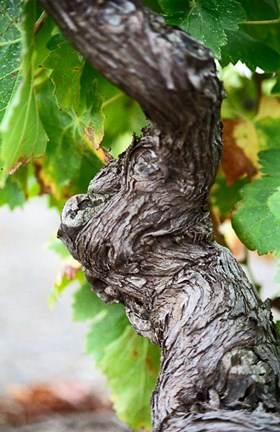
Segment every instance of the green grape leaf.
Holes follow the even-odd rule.
[[[55,93],[59,107],[63,109],[70,107],[78,107],[80,100],[80,82],[83,70],[84,60],[68,41],[62,40],[59,37],[59,43],[57,47],[51,51],[45,61],[41,65],[41,67],[52,70],[51,75],[50,76],[54,84],[55,89]],[[51,45],[51,40],[48,45]],[[57,34],[54,38],[56,38]]]
[[[0,179],[2,187],[8,174],[16,170],[21,164],[26,162],[32,158],[41,156],[45,150],[47,141],[47,137],[39,117],[34,89],[33,59],[34,37],[34,31],[36,20],[36,0],[28,0],[25,5],[24,10],[23,31],[23,42],[22,69],[23,81],[15,93],[12,100],[7,109],[1,125],[1,131],[2,139],[0,156],[2,167],[2,171]]]
[[[0,43],[0,122],[18,85],[19,79],[19,70],[21,47],[21,32],[19,26],[22,14],[22,10],[23,0],[0,0],[0,36],[1,34]]]
[[[258,67],[267,72],[273,72],[276,70],[280,69],[280,54],[272,48],[268,46],[241,30],[237,31],[227,31],[228,42],[227,45],[222,48],[222,59],[221,64],[224,66],[230,63],[236,64],[239,60],[244,63],[253,71]]]
[[[98,315],[96,315],[93,323],[87,336],[86,343],[86,352],[93,355],[97,366],[103,370],[104,364],[103,360],[108,346],[120,337],[121,337],[125,330],[130,325],[126,316],[122,305],[116,305],[108,306],[104,304],[101,310],[99,297],[95,296],[95,298],[91,300],[92,307],[94,303],[95,305],[91,312],[97,311]],[[76,308],[77,310],[77,303]]]
[[[260,43],[267,46],[280,54],[280,47],[279,43],[280,33],[280,24],[279,20],[280,14],[278,0],[240,0],[247,14],[247,21],[251,23],[242,25],[242,30]],[[265,25],[260,25],[259,22],[265,22]],[[256,25],[252,23],[257,22]]]
[[[112,398],[118,417],[135,428],[145,427],[150,430],[150,408],[149,401],[154,388],[159,370],[159,348],[151,344],[148,339],[138,336],[132,328],[126,316],[123,306],[119,304],[111,305],[104,304],[91,290],[89,284],[85,283],[74,296],[73,309],[73,316],[76,321],[91,320],[90,329],[86,341],[86,352],[94,357],[95,365],[103,371],[108,377],[108,384],[112,390]]]
[[[47,249],[53,251],[63,259],[69,258],[70,256],[70,255],[66,247],[62,241],[55,237],[51,237],[49,241],[46,244]]]
[[[149,401],[156,384],[156,379],[159,372],[159,349],[156,345],[152,345],[148,339],[138,336],[130,326],[127,326],[123,334],[106,348],[105,356],[102,360],[102,369],[108,378],[108,383],[112,389],[112,395],[111,397],[114,402],[114,407],[119,418],[135,429],[145,428],[151,430],[151,415]]]
[[[138,105],[106,80],[87,63],[81,67],[82,71],[79,79],[73,80],[72,85],[72,92],[74,102],[70,107],[66,106],[71,100],[72,96],[68,100],[67,104],[59,105],[59,101],[65,92],[64,77],[66,72],[63,63],[64,50],[69,55],[68,65],[72,54],[76,63],[79,59],[68,43],[57,34],[57,38],[52,38],[47,45],[51,48],[49,55],[41,65],[41,74],[45,77],[36,87],[36,94],[40,115],[49,140],[45,158],[40,163],[40,180],[44,186],[44,190],[51,192],[52,200],[51,205],[61,206],[65,197],[85,191],[90,180],[103,165],[109,161],[111,157],[105,149],[106,145],[115,156],[128,145],[132,137],[132,131],[139,131],[145,123],[144,116]],[[55,66],[55,80],[49,68],[45,66]],[[104,122],[107,129],[106,137],[104,139]],[[64,49],[59,48],[62,43]],[[55,62],[53,57],[55,51]]]
[[[277,3],[278,0],[239,0],[239,1],[246,12],[247,16],[247,20],[252,21],[258,21],[278,19],[279,15],[279,7]]]
[[[105,117],[105,121],[104,125],[105,133],[102,143],[104,147],[109,149],[114,157],[125,150],[131,142],[134,134],[138,135],[143,127],[148,124],[148,122],[139,105],[136,101],[130,98],[126,95],[118,88],[108,81],[87,62],[86,63],[83,72],[82,79],[85,83],[94,80],[97,84],[99,90],[103,97],[102,111],[104,112]]]
[[[214,205],[218,208],[220,215],[225,216],[229,214],[233,209],[237,203],[241,198],[240,190],[247,184],[248,180],[244,178],[240,179],[236,181],[230,186],[227,185],[226,177],[219,176],[216,181],[211,193],[212,199],[213,197]]]
[[[25,201],[25,197],[23,192],[19,187],[16,181],[15,183],[11,178],[8,178],[5,188],[2,190],[0,190],[0,206],[6,205],[7,204],[11,210],[12,210],[17,207],[23,205]]]
[[[268,206],[272,214],[279,223],[280,221],[280,187],[276,192],[271,195],[268,200]]]
[[[53,189],[52,193],[59,200],[63,198],[65,194],[70,195],[76,193],[85,191],[89,182],[93,176],[104,164],[104,160],[100,160],[99,151],[103,157],[105,153],[99,148],[103,133],[103,117],[100,98],[97,93],[91,92],[89,97],[80,108],[78,113],[73,109],[60,109],[57,104],[57,101],[54,95],[54,87],[50,79],[46,79],[41,85],[36,88],[39,109],[41,118],[49,138],[49,142],[44,160],[42,169],[45,180]]]
[[[275,117],[266,117],[262,119],[256,120],[254,123],[255,129],[259,139],[259,148],[261,149],[280,148],[280,116]]]
[[[271,91],[273,93],[271,94],[275,94],[279,95],[280,93],[280,77],[278,77]]]
[[[262,167],[263,177],[245,186],[242,192],[242,199],[238,205],[237,209],[234,213],[232,223],[235,230],[239,237],[250,250],[257,250],[259,254],[265,254],[271,252],[278,254],[280,253],[280,220],[277,211],[278,204],[275,201],[279,198],[280,178],[280,173],[279,169],[280,163],[280,149],[273,149],[260,152],[259,156]]]
[[[98,316],[99,313],[104,311],[104,304],[97,296],[92,290],[89,284],[86,281],[74,295],[73,300],[72,310],[73,320],[76,321],[81,321],[85,320],[94,319]]]
[[[167,20],[172,24],[178,25],[184,30],[189,33],[195,38],[201,41],[213,51],[219,60],[221,57],[221,47],[227,44],[227,35],[225,30],[230,30],[234,31],[238,30],[239,26],[246,18],[245,12],[240,3],[234,0],[230,1],[226,0],[160,0],[159,2],[167,16]]]

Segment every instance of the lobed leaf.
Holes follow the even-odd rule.
[[[11,211],[12,210],[19,206],[23,205],[25,201],[25,197],[23,192],[20,188],[17,182],[13,181],[10,177],[6,183],[6,187],[2,190],[0,190],[0,207],[6,204],[8,204],[8,205]]]
[[[184,30],[189,33],[194,37],[202,42],[212,50],[217,58],[221,59],[221,47],[227,44],[227,37],[226,30],[230,30],[234,31],[238,30],[239,24],[246,19],[246,14],[240,3],[236,1],[220,0],[160,0],[159,2],[165,12],[170,23],[178,25]]]
[[[280,47],[279,43],[280,33],[280,15],[279,6],[276,0],[237,0],[233,1],[221,0],[158,0],[169,23],[177,25],[211,48],[217,59],[221,60],[221,64],[225,66],[230,63],[236,64],[239,60],[245,63],[253,72],[258,67],[268,72],[279,70],[280,58]],[[267,25],[260,25],[264,20]]]
[[[257,250],[259,254],[265,254],[271,252],[278,254],[280,253],[280,221],[277,212],[279,204],[275,201],[279,198],[280,178],[280,173],[279,169],[280,163],[280,149],[265,150],[259,154],[263,175],[261,179],[256,180],[244,187],[242,194],[242,199],[233,215],[232,225],[239,237],[248,248],[252,250]]]

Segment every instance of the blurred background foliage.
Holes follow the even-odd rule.
[[[74,194],[86,192],[89,182],[99,169],[127,148],[134,132],[137,136],[148,122],[136,101],[130,98],[100,75],[72,46],[42,9],[36,0],[0,0],[0,206],[7,205],[12,210],[37,195],[48,195],[49,207],[55,207],[60,212],[67,198]],[[223,159],[210,199],[214,229],[219,242],[235,250],[240,238],[239,256],[246,264],[247,248],[262,254],[271,253],[280,257],[280,0],[145,0],[145,5],[162,14],[170,24],[179,26],[212,49],[226,93],[222,109],[224,140]],[[50,307],[56,302],[58,296],[74,281],[79,281],[80,288],[73,298],[73,320],[88,320],[90,328],[86,344],[88,353],[94,355],[97,365],[108,375],[116,410],[121,418],[135,428],[150,427],[149,399],[159,370],[159,349],[133,332],[120,305],[106,306],[91,292],[78,263],[71,258],[62,244],[52,237],[48,246],[62,257],[63,264],[50,296]],[[223,229],[231,220],[235,233]],[[272,303],[279,306],[279,299],[275,298]]]

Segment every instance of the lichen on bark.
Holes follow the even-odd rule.
[[[135,331],[162,347],[161,370],[152,399],[153,431],[229,431],[242,432],[255,430],[272,431],[280,430],[279,341],[272,319],[269,305],[259,299],[243,271],[228,250],[217,244],[213,237],[208,204],[209,195],[220,161],[222,149],[220,118],[220,108],[223,96],[222,86],[217,77],[213,56],[207,48],[179,29],[168,26],[161,17],[143,7],[140,2],[131,0],[61,0],[40,0],[81,53],[107,77],[139,102],[151,123],[118,160],[112,162],[93,179],[86,194],[72,197],[64,207],[59,235],[75,258],[82,263],[85,273],[95,292],[106,302],[122,302]]]

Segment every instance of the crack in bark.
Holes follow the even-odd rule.
[[[144,8],[140,2],[131,0],[40,0],[81,53],[108,78],[137,100],[153,124],[143,130],[142,137],[134,139],[130,148],[117,160],[112,162],[93,179],[86,194],[71,198],[65,205],[59,235],[75,258],[82,263],[87,277],[95,292],[106,302],[123,302],[128,316],[136,331],[162,347],[161,370],[152,400],[153,418],[153,431],[229,431],[242,432],[255,430],[280,431],[280,387],[279,340],[272,320],[269,305],[260,301],[241,268],[227,250],[214,242],[209,214],[208,198],[221,158],[220,107],[223,95],[222,86],[217,78],[213,57],[208,49],[180,30],[168,26],[161,17]]]

